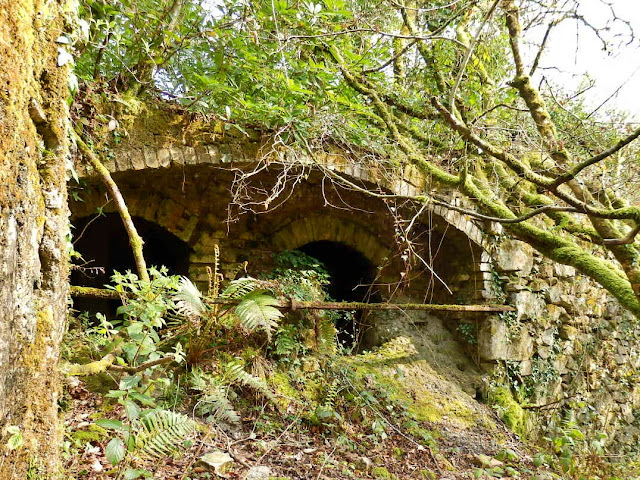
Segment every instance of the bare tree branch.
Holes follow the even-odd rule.
[[[625,237],[618,239],[604,239],[602,243],[609,246],[618,245],[626,245],[634,243],[636,237],[640,231],[640,224],[637,224]]]
[[[573,179],[584,169],[605,159],[614,154],[635,140],[640,136],[640,128],[638,128],[626,137],[605,151],[586,160],[578,164],[568,172],[558,177],[549,187],[551,190],[555,190],[561,185]]]

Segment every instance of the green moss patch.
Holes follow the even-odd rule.
[[[490,403],[498,412],[501,418],[510,429],[522,436],[526,435],[525,420],[525,412],[521,405],[515,400],[510,390],[506,387],[496,387],[489,392],[488,398]]]

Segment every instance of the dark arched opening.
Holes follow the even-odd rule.
[[[82,260],[75,262],[77,266],[71,272],[71,283],[75,285],[101,288],[109,282],[115,270],[122,273],[128,270],[136,271],[134,259],[129,243],[129,239],[120,217],[116,214],[107,214],[100,217],[85,217],[72,222],[74,229],[74,249],[82,255]],[[171,275],[188,275],[190,247],[176,236],[157,224],[135,216],[133,220],[139,234],[144,240],[143,252],[148,266],[165,266]],[[102,312],[110,316],[114,315],[119,302],[81,298],[74,300],[74,309],[91,313]]]
[[[379,301],[379,296],[372,286],[375,278],[376,269],[369,259],[357,250],[344,244],[330,241],[317,241],[306,244],[298,249],[304,253],[322,262],[330,275],[330,283],[327,287],[327,292],[331,298],[337,301],[356,302]],[[340,316],[336,323],[338,334],[338,341],[348,347],[353,347],[355,351],[371,347],[362,343],[368,325],[366,321],[366,312],[357,311],[354,316]]]

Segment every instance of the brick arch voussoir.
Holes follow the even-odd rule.
[[[117,151],[115,160],[107,167],[113,172],[135,171],[145,169],[180,168],[191,165],[232,165],[239,168],[255,163],[259,150],[238,144],[233,149],[228,145],[203,145],[194,147],[169,143],[159,148],[146,146],[142,148]],[[416,196],[432,188],[425,176],[413,165],[406,165],[402,172],[394,178],[384,171],[376,169],[335,152],[320,154],[312,159],[297,155],[295,160],[310,166],[316,164],[344,174],[350,178],[373,184],[397,195]],[[448,223],[465,234],[476,244],[486,251],[487,240],[481,229],[467,216],[440,206],[429,206],[430,211],[441,217]],[[288,155],[284,151],[282,161]]]

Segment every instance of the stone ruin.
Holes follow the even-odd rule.
[[[252,275],[273,267],[272,254],[298,248],[325,262],[331,274],[336,300],[444,303],[450,304],[505,303],[517,309],[509,314],[370,314],[363,323],[369,328],[369,348],[402,332],[407,321],[417,330],[432,321],[444,325],[460,348],[450,350],[460,368],[460,378],[469,393],[482,388],[482,377],[538,386],[528,400],[539,407],[558,405],[556,412],[594,432],[605,432],[617,452],[636,452],[640,443],[640,347],[640,326],[607,292],[572,268],[546,260],[527,245],[502,235],[500,226],[475,220],[455,211],[431,205],[416,220],[414,227],[417,251],[431,266],[407,265],[389,200],[373,197],[330,181],[326,171],[338,173],[363,188],[401,195],[415,195],[432,187],[410,167],[390,178],[337,152],[312,159],[276,151],[260,133],[238,134],[215,125],[186,126],[184,117],[156,111],[163,121],[140,116],[130,127],[136,133],[105,149],[105,162],[122,192],[145,243],[145,254],[150,265],[166,265],[171,273],[185,275],[204,284],[207,280],[206,269],[214,264],[213,245],[220,245],[222,272],[229,281],[247,268]],[[71,207],[77,249],[96,266],[105,267],[105,274],[90,277],[74,272],[72,284],[102,287],[113,270],[134,269],[126,234],[97,177],[79,163],[75,166],[86,185]],[[255,172],[251,179],[257,191],[267,191],[283,177],[281,163],[299,162],[298,187],[286,191],[272,204],[236,205],[232,187],[242,173]],[[259,172],[254,171],[267,146],[277,158]],[[549,411],[530,409],[531,427],[537,414],[548,415]],[[452,192],[440,192],[452,202],[462,202]],[[89,306],[79,301],[76,307],[81,310]],[[97,207],[104,215],[96,216]]]

